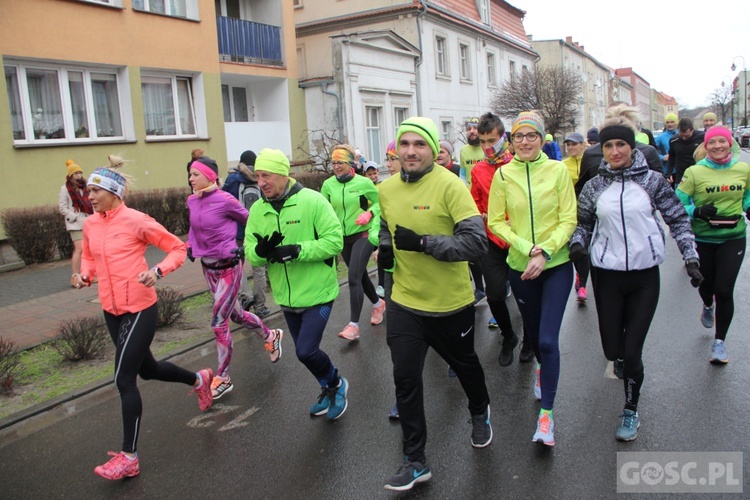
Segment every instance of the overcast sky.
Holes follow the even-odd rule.
[[[736,56],[742,56],[750,68],[750,0],[713,0],[709,2],[687,2],[656,0],[629,0],[618,2],[595,0],[507,0],[512,5],[527,12],[524,21],[525,31],[537,40],[564,39],[568,36],[585,47],[586,51],[601,62],[613,68],[631,67],[654,88],[676,98],[681,107],[697,107],[708,103],[710,94],[725,81],[729,83],[743,66],[742,58],[736,58],[737,71],[732,72],[730,68]]]

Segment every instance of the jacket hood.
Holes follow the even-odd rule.
[[[638,176],[647,174],[649,167],[644,155],[639,149],[634,149],[632,155],[633,164],[629,168],[615,170],[611,169],[605,159],[602,159],[598,172],[599,175],[606,178],[626,178],[631,179]]]

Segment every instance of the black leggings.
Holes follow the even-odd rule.
[[[612,362],[618,359],[624,360],[624,370],[625,408],[636,412],[641,387],[644,379],[644,369],[642,361],[642,353],[645,340],[657,306],[660,290],[660,278],[658,265],[646,270],[630,271],[613,271],[590,266],[602,345],[605,357]]]
[[[744,256],[746,244],[746,238],[744,238],[729,240],[720,244],[697,242],[697,249],[700,259],[700,271],[704,278],[699,288],[699,293],[705,306],[711,306],[715,297],[716,301],[715,326],[716,324],[715,338],[724,341],[735,312],[733,294],[736,281]]]
[[[153,379],[171,382],[178,382],[193,386],[196,380],[196,374],[165,361],[156,361],[149,348],[155,333],[159,308],[156,303],[148,308],[137,313],[128,313],[117,316],[108,312],[104,311],[105,322],[116,348],[114,380],[120,396],[123,426],[123,438],[122,451],[134,453],[136,449],[142,410],[142,402],[136,381],[138,375],[145,380]]]
[[[503,337],[509,339],[513,337],[514,333],[509,311],[506,302],[506,289],[509,273],[509,268],[507,264],[508,249],[503,249],[491,242],[488,244],[488,253],[484,255],[480,258],[482,274],[483,274],[486,282],[486,289],[487,301],[491,312],[498,323]]]
[[[587,283],[590,271],[590,259],[587,257],[574,262],[574,266],[579,278],[578,285],[585,288]]]
[[[365,294],[373,304],[377,303],[379,299],[374,286],[371,281],[368,274],[367,266],[374,249],[373,246],[366,237],[361,237],[350,243],[345,243],[342,252],[342,256],[348,267],[348,279],[350,295],[351,322],[358,323],[360,317]]]

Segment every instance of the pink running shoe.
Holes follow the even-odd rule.
[[[111,451],[107,454],[114,457],[104,464],[98,466],[93,470],[96,474],[106,479],[113,480],[117,480],[129,477],[134,477],[139,475],[139,461],[138,457],[132,460],[127,457],[124,452],[116,453]]]
[[[586,287],[582,287],[577,290],[577,300],[580,304],[581,305],[585,305],[587,302],[587,291]]]
[[[350,341],[358,340],[360,336],[359,331],[359,327],[351,324],[349,324],[337,335],[341,338],[346,339]]]
[[[381,324],[383,320],[383,316],[386,308],[386,304],[384,300],[380,299],[381,305],[379,306],[374,306],[372,310],[371,321],[371,325],[377,325]]]
[[[213,373],[211,368],[205,368],[198,372],[202,379],[202,384],[200,387],[194,388],[192,392],[196,393],[198,397],[199,407],[201,411],[206,411],[211,408],[213,401],[211,386],[213,381]]]
[[[275,329],[270,331],[273,335],[273,339],[269,341],[265,342],[264,349],[269,352],[270,358],[272,363],[275,363],[281,358],[282,352],[281,342],[283,337],[283,329]]]

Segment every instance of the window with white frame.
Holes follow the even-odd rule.
[[[196,136],[195,115],[195,108],[192,89],[192,78],[180,76],[141,75],[141,84],[143,107],[147,136],[156,137],[164,136],[171,137]]]
[[[409,118],[409,107],[394,107],[394,123],[396,134],[399,127],[402,122]]]
[[[440,36],[436,36],[435,41],[436,67],[436,71],[438,75],[444,76],[448,75],[447,54],[447,42],[446,38]]]
[[[136,10],[165,15],[175,17],[193,19],[198,19],[198,7],[197,0],[132,0],[132,8]]]
[[[120,83],[119,69],[110,68],[91,68],[45,64],[32,64],[20,63],[5,66],[6,87],[8,95],[12,129],[15,143],[78,142],[118,139],[124,139],[123,122],[121,115],[121,93],[126,91]]]
[[[461,43],[459,46],[460,74],[460,78],[463,80],[471,80],[471,75],[470,58],[470,54],[469,45]]]
[[[122,7],[122,0],[78,0],[87,3],[92,3],[109,5],[118,7]]]
[[[487,52],[487,65],[488,85],[496,85],[497,81],[496,70],[495,54],[491,52]]]
[[[452,120],[446,119],[441,120],[441,140],[445,140],[451,142],[452,142],[453,138],[453,125]]]
[[[479,13],[481,21],[486,24],[490,24],[490,9],[489,0],[477,0],[478,8]]]
[[[247,95],[247,89],[244,87],[236,87],[222,84],[222,98],[224,113],[224,122],[246,122],[250,121],[248,100]]]
[[[371,159],[380,157],[385,149],[381,146],[382,142],[381,137],[382,107],[376,106],[366,106],[365,110],[366,116],[367,158]]]

